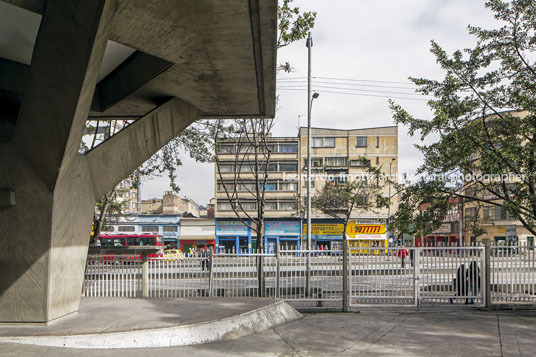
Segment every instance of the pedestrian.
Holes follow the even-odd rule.
[[[402,248],[398,250],[398,257],[401,258],[401,267],[404,268],[405,266],[405,261],[406,253],[407,253],[405,248]]]
[[[205,269],[206,267],[208,271],[208,269],[206,256],[207,256],[205,248],[202,248],[201,247],[199,256],[201,257],[201,261],[202,271],[206,270]]]
[[[414,265],[414,255],[415,251],[414,253],[415,248],[411,248],[409,251],[410,259],[410,263],[412,268]]]
[[[467,292],[471,297],[469,303],[466,298],[466,303],[474,304],[474,298],[479,294],[480,288],[480,270],[476,261],[472,261],[469,266],[467,270],[467,288],[468,286]]]
[[[453,280],[453,287],[455,291],[455,296],[466,296],[467,286],[467,279],[465,266],[466,265],[462,264],[457,268],[456,276]],[[449,298],[449,301],[452,305],[453,303],[454,298]],[[466,302],[467,304],[467,299]]]

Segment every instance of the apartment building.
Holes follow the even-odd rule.
[[[366,172],[367,166],[372,165],[380,168],[381,172],[395,180],[398,173],[398,133],[397,126],[356,129],[347,130],[326,128],[311,128],[312,140],[311,147],[311,174],[313,178],[311,182],[312,196],[326,184],[335,184],[350,177],[357,177]],[[360,242],[359,246],[371,246],[383,245],[387,243],[386,223],[389,213],[393,214],[397,210],[398,198],[392,189],[391,208],[371,209],[366,210],[356,207],[350,216],[356,225],[373,226],[370,230],[384,233],[380,234],[367,234],[359,235]],[[311,239],[318,246],[337,247],[342,244],[343,230],[343,224],[318,210],[312,209],[312,216]],[[300,197],[305,203],[306,195],[307,149],[307,127],[301,127],[299,131],[300,150]],[[381,194],[385,197],[389,197],[389,184],[378,183],[383,186]],[[307,235],[307,226],[303,224],[303,236]]]
[[[188,198],[181,198],[170,191],[166,191],[162,198],[154,198],[141,201],[141,210],[142,214],[159,214],[170,215],[187,216],[200,217],[200,212],[199,205],[194,201]]]
[[[307,128],[300,128],[297,137],[271,137],[267,139],[267,146],[270,151],[270,162],[268,166],[268,179],[266,184],[265,227],[266,246],[270,249],[278,242],[283,246],[299,247],[306,239],[304,232],[306,232],[305,215],[297,207],[298,202],[306,198]],[[349,174],[356,175],[364,172],[367,165],[377,165],[387,176],[390,172],[394,178],[398,172],[398,139],[396,126],[348,130],[320,128],[312,128],[312,174],[316,175],[312,183],[312,196],[319,189],[330,182],[335,184]],[[254,177],[250,164],[253,157],[240,142],[225,141],[220,145],[218,153],[219,171],[215,164],[216,243],[219,248],[239,250],[256,247],[256,238],[250,228],[244,225],[237,219],[232,207],[238,197],[241,205],[251,217],[256,217],[257,203],[254,196],[249,193],[255,189]],[[343,227],[341,223],[314,209],[312,224],[312,240],[314,244],[330,247],[342,243]],[[364,225],[376,225],[376,231],[382,233],[374,235],[364,235],[360,238],[369,245],[375,245],[371,240],[387,241],[385,226],[389,209],[363,210],[356,208],[352,215],[355,224]],[[397,210],[397,197],[393,196],[391,202],[391,214]],[[388,196],[388,188],[386,184],[384,195]],[[229,202],[228,193],[235,201]]]
[[[254,152],[244,142],[226,141],[221,143],[217,154],[219,163],[215,168],[215,206],[216,228],[216,244],[221,249],[241,251],[251,248],[256,249],[256,235],[250,228],[244,225],[237,218],[230,204],[241,205],[250,217],[257,217],[257,200],[254,193],[256,186],[255,182],[254,163],[255,157]],[[262,174],[267,173],[267,178],[265,190],[265,228],[266,246],[273,246],[279,241],[282,245],[297,247],[300,242],[300,221],[296,214],[296,202],[299,187],[297,181],[285,181],[284,177],[290,174],[294,176],[299,173],[299,142],[298,138],[284,137],[275,138],[269,137],[265,146],[265,151],[260,155]],[[232,203],[228,198],[228,194],[232,197]],[[242,212],[241,217],[248,218]],[[268,162],[268,166],[261,161]]]
[[[123,203],[123,207],[122,214],[127,215],[135,215],[140,213],[141,205],[140,207],[139,184],[139,179],[134,176],[130,176],[123,180],[117,187],[117,202]]]

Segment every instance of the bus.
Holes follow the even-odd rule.
[[[106,247],[112,247],[145,246],[165,246],[164,239],[162,235],[147,233],[149,234],[123,234],[111,235],[109,234],[99,235],[97,242],[97,246]]]

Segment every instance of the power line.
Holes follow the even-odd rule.
[[[332,77],[328,77],[314,76],[313,79],[332,80],[342,81],[353,82],[365,82],[380,83],[384,83],[403,84],[410,85],[413,84],[408,82],[394,81],[377,80],[359,79],[342,78]],[[289,77],[285,78],[279,78],[276,80],[281,81],[300,79],[308,78],[306,77]]]
[[[375,90],[365,89],[351,88],[339,87],[329,86],[319,85],[315,85],[314,88],[335,89],[351,91],[363,92],[384,93],[399,94],[404,95],[421,96],[421,97],[424,95],[417,93],[408,93],[392,91]],[[293,88],[304,89],[302,85],[299,85],[295,86],[283,86],[277,87],[280,89],[289,89]]]
[[[414,91],[418,89],[418,87],[407,87],[397,86],[379,85],[369,84],[349,83],[345,83],[329,81],[320,80],[316,80],[312,82],[314,83],[325,84],[332,84],[348,86],[368,87],[383,88],[401,89],[406,90],[412,90]],[[290,80],[292,81],[288,81],[280,82],[281,85],[294,84],[305,84],[306,82],[302,80]]]
[[[428,99],[400,97],[398,96],[392,96],[380,95],[368,94],[354,93],[342,92],[326,90],[317,90],[316,92],[321,93],[319,94],[326,93],[338,94],[349,95],[358,96],[377,97],[381,98],[400,99],[408,100],[421,101],[428,101]],[[304,89],[298,89],[290,88],[286,89],[284,88],[282,89],[278,88],[278,90],[291,91],[301,91]]]

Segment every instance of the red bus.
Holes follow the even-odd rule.
[[[162,235],[149,233],[145,234],[109,234],[99,235],[97,242],[97,246],[104,247],[116,247],[149,246],[161,246],[165,250],[165,243]],[[104,259],[107,260],[113,261],[117,254],[104,254]],[[141,260],[141,254],[138,256],[128,256],[127,260]],[[149,254],[148,258],[158,258],[164,256],[161,254]]]
[[[108,235],[110,234],[100,235],[98,238],[97,245],[103,247],[116,247],[121,246],[125,247],[130,246],[165,246],[164,240],[162,235],[148,233],[149,234],[128,234]]]

